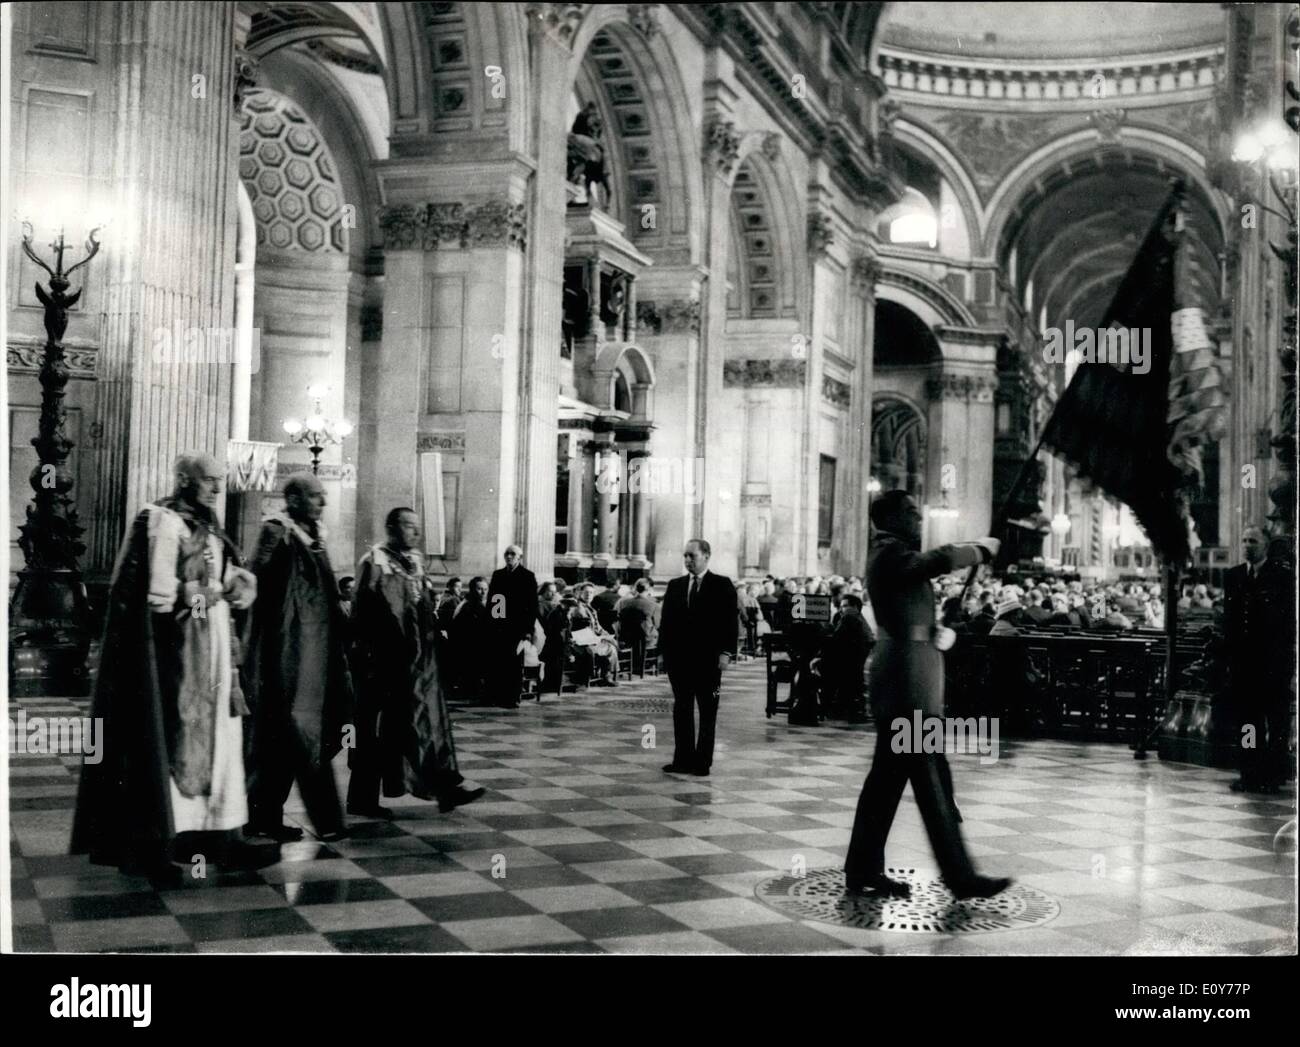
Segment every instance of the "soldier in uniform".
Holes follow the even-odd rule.
[[[894,752],[892,722],[897,717],[911,718],[916,709],[929,716],[943,715],[943,659],[932,641],[935,629],[934,594],[930,579],[995,558],[999,542],[989,537],[968,545],[950,545],[920,553],[921,515],[914,501],[905,492],[894,490],[877,497],[871,505],[871,520],[877,531],[868,566],[868,591],[877,622],[879,641],[870,667],[870,692],[877,729],[877,742],[871,769],[860,796],[845,868],[848,891],[907,896],[910,887],[885,876],[885,844],[904,788],[909,780],[945,884],[957,898],[990,897],[1010,886],[1010,879],[984,877],[975,871],[962,839],[951,795],[944,782],[946,763],[943,753]]]

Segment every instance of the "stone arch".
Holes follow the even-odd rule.
[[[703,213],[698,144],[690,116],[692,106],[675,59],[662,31],[647,38],[631,24],[627,5],[594,5],[575,35],[565,98],[583,86],[589,95],[599,79],[603,96],[602,115],[613,114],[614,119],[606,119],[605,138],[620,143],[614,165],[631,211],[626,234],[641,249],[654,256],[669,253],[677,263],[697,261],[701,247],[699,216]],[[653,228],[644,226],[640,206],[645,204],[655,204],[656,218]]]
[[[615,402],[616,383],[620,377],[625,382],[632,400],[632,417],[639,419],[648,419],[652,411],[649,393],[656,383],[655,371],[649,356],[637,345],[621,343],[608,343],[596,358],[591,369],[591,390],[598,394],[592,405],[601,409],[617,409]]]
[[[810,292],[808,266],[800,263],[806,243],[807,233],[804,208],[800,205],[806,195],[797,186],[787,163],[782,161],[778,139],[766,132],[752,132],[741,137],[735,164],[728,176],[733,208],[738,208],[737,192],[753,191],[761,195],[757,205],[762,208],[772,248],[771,258],[775,270],[773,286],[780,295],[776,311],[762,315],[777,317],[798,317],[806,315]],[[751,249],[753,244],[746,244],[742,238],[741,245]]]
[[[975,256],[977,249],[982,242],[984,213],[977,188],[964,162],[934,133],[919,123],[914,123],[900,116],[893,124],[894,134],[900,143],[917,153],[933,164],[952,188],[965,222],[971,255]]]
[[[885,265],[876,284],[876,299],[894,302],[914,312],[932,329],[940,325],[972,327],[978,326],[969,309],[946,288],[925,276],[897,266]]]
[[[258,88],[248,93],[241,116],[240,149],[240,174],[257,221],[257,246],[280,251],[347,254],[349,238],[343,211],[343,192],[331,151],[317,127],[292,100],[277,92]]]
[[[795,267],[782,246],[791,243],[786,237],[788,222],[779,227],[776,203],[777,181],[770,165],[758,163],[761,153],[754,153],[738,165],[732,184],[729,220],[728,275],[734,284],[734,304],[728,301],[728,317],[767,319],[797,316],[798,300]]]
[[[529,152],[527,100],[530,81],[525,19],[519,4],[427,3],[380,3],[375,5],[386,57],[384,76],[388,92],[395,152],[420,153],[432,147],[434,140],[464,132],[501,135],[506,151]],[[490,67],[500,69],[500,76],[487,74]]]
[[[262,86],[292,100],[319,132],[335,163],[335,171],[354,229],[350,242],[351,267],[359,271],[363,268],[367,251],[382,240],[376,221],[380,196],[373,164],[380,157],[375,154],[373,136],[357,109],[353,98],[316,57],[289,50],[282,50],[273,55],[262,67],[259,78]]]
[[[880,482],[882,490],[905,489],[919,504],[924,502],[928,435],[925,410],[903,394],[890,391],[876,394],[872,400],[871,443],[871,475]]]
[[[1072,131],[1044,145],[1020,161],[998,184],[988,202],[981,246],[983,256],[997,256],[1011,221],[1026,195],[1044,175],[1063,164],[1082,162],[1099,155],[1140,155],[1170,168],[1170,174],[1182,174],[1211,205],[1219,224],[1218,233],[1221,238],[1229,220],[1226,198],[1208,180],[1204,155],[1180,139],[1145,127],[1127,126],[1119,129],[1116,142],[1100,142],[1096,131],[1090,128]]]

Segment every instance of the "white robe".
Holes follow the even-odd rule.
[[[234,669],[231,656],[231,615],[228,603],[219,600],[206,607],[206,627],[211,630],[210,650],[212,679],[219,681],[219,693],[214,713],[212,785],[208,796],[185,797],[171,777],[169,783],[175,832],[240,829],[248,820],[243,754],[243,717],[231,714],[230,699]],[[159,506],[153,506],[149,522],[150,564],[149,608],[156,613],[172,613],[180,583],[177,573],[182,538],[188,537],[188,526],[178,514]],[[221,563],[223,553],[221,539],[208,535],[208,551],[214,563]],[[230,566],[224,580],[229,580]]]

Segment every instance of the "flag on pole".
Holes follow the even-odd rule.
[[[1181,565],[1190,558],[1188,490],[1202,483],[1200,445],[1221,435],[1225,399],[1213,347],[1191,287],[1189,251],[1182,250],[1185,185],[1176,182],[1118,289],[1095,337],[1115,347],[1129,346],[1122,362],[1111,359],[1080,363],[1045,427],[1041,446],[1065,459],[1083,480],[1130,507],[1158,556],[1166,563]]]

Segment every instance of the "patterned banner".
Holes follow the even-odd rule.
[[[1202,479],[1201,446],[1219,439],[1224,431],[1226,398],[1213,344],[1206,330],[1202,308],[1175,309],[1171,317],[1173,351],[1170,372],[1169,409],[1167,419],[1170,431],[1168,454],[1170,460],[1184,477]]]
[[[259,491],[274,491],[280,443],[237,440],[229,440],[227,450],[228,465],[227,486],[230,492]]]

